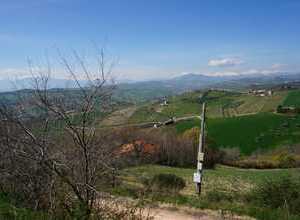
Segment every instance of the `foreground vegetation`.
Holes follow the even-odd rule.
[[[220,209],[238,214],[252,216],[258,219],[266,220],[287,219],[300,219],[300,214],[298,209],[290,209],[284,205],[284,200],[282,196],[291,194],[296,195],[293,190],[298,191],[300,184],[300,169],[268,170],[246,170],[224,166],[219,166],[214,170],[205,170],[204,174],[202,195],[200,198],[195,195],[195,187],[192,181],[192,176],[195,169],[187,169],[153,165],[148,165],[124,169],[121,174],[123,182],[127,184],[114,190],[114,194],[135,197],[141,193],[153,202],[162,202],[199,208]],[[184,179],[186,186],[180,193],[145,192],[143,182],[147,179],[158,175],[159,174],[174,174]],[[286,205],[295,205],[296,200],[291,200],[287,197],[287,201],[293,201],[293,204]],[[264,196],[268,196],[271,201],[264,201]],[[289,180],[296,180],[295,184],[290,183]],[[265,183],[268,183],[267,187]]]
[[[104,66],[104,58],[103,51],[102,50],[96,59],[99,64],[98,78],[94,73],[89,72],[85,63],[75,51],[73,57],[85,73],[88,87],[78,80],[78,73],[66,58],[60,56],[60,62],[69,74],[73,81],[77,83],[77,88],[71,91],[60,93],[49,89],[51,67],[45,72],[38,68],[31,69],[34,76],[32,84],[33,88],[29,94],[18,93],[18,103],[14,105],[9,102],[4,101],[0,103],[0,193],[8,195],[8,201],[3,203],[4,214],[9,219],[22,218],[23,214],[25,219],[41,218],[39,213],[49,214],[51,218],[74,219],[119,219],[130,214],[134,217],[137,210],[130,204],[127,208],[117,209],[118,202],[112,199],[108,202],[98,202],[108,197],[102,194],[104,188],[111,185],[115,178],[117,169],[121,166],[121,160],[115,152],[122,142],[121,138],[117,139],[112,132],[96,132],[93,128],[98,123],[97,118],[107,114],[115,103],[112,99],[113,84],[108,84],[106,78],[109,72]],[[14,197],[20,198],[15,201]],[[72,91],[76,91],[75,96]]]
[[[27,220],[39,220],[41,219],[46,220],[51,219],[49,215],[42,212],[33,211],[29,209],[25,208],[22,208],[18,207],[16,202],[13,202],[10,196],[4,194],[0,194],[0,219],[7,219],[22,220],[20,219]]]

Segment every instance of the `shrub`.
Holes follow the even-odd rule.
[[[284,154],[280,156],[278,160],[279,160],[279,167],[282,168],[291,168],[296,167],[296,160],[294,156],[289,154]]]
[[[224,148],[220,149],[222,156],[222,163],[227,165],[231,165],[233,164],[240,159],[241,154],[239,148]]]
[[[151,190],[164,192],[173,192],[177,193],[184,188],[186,184],[185,183],[184,179],[175,175],[176,174],[158,174],[154,176],[149,180],[144,181],[144,184],[150,188]]]
[[[213,169],[217,163],[221,163],[223,154],[217,148],[208,146],[204,148],[204,155],[205,153],[204,160],[204,168],[209,169]]]
[[[268,160],[256,159],[243,159],[245,160],[236,161],[233,165],[240,168],[251,169],[249,168],[260,169],[271,169],[278,168],[278,164],[276,162]]]
[[[206,199],[211,202],[216,202],[227,201],[232,202],[234,200],[234,196],[228,192],[219,191],[217,190],[213,190],[215,191],[210,191],[206,193]]]
[[[216,148],[216,144],[214,140],[208,137],[206,137],[204,151],[205,155],[204,160],[204,168],[209,169],[214,168],[216,164],[221,162],[223,157],[223,152]],[[185,146],[193,149],[193,153],[191,156],[193,157],[188,161],[193,161],[192,166],[194,167],[196,163],[196,160],[198,151],[199,139],[199,134],[200,130],[198,127],[194,127],[184,132],[181,138],[190,144]]]
[[[300,214],[300,179],[295,179],[289,176],[288,176],[273,180],[268,180],[263,183],[258,185],[252,192],[252,199],[260,205],[274,209],[283,209],[287,210],[291,213],[296,214]]]

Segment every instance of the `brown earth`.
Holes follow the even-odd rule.
[[[158,208],[154,208],[150,209],[149,214],[154,217],[152,218],[155,220],[253,220],[255,219],[247,216],[241,216],[235,215],[231,213],[222,211],[204,210],[195,209],[186,207],[175,208],[173,207],[160,207]]]

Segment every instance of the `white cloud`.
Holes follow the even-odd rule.
[[[213,59],[209,60],[208,64],[209,66],[218,67],[222,67],[235,66],[243,63],[243,61],[237,58],[224,58],[222,59]]]
[[[226,71],[222,72],[214,72],[207,74],[204,75],[213,76],[237,76],[242,74],[238,72],[231,71],[227,72]]]
[[[274,69],[283,69],[281,68],[288,66],[286,64],[276,63],[272,65],[271,68]]]

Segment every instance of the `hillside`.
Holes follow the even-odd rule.
[[[108,115],[102,123],[100,118],[97,119],[99,126],[108,126],[132,124],[137,124],[147,122],[162,122],[168,120],[173,117],[179,118],[200,115],[202,102],[207,102],[208,134],[216,143],[217,147],[224,148],[239,148],[242,154],[250,154],[258,150],[265,149],[273,149],[279,146],[299,143],[300,122],[298,117],[290,117],[283,115],[278,115],[274,113],[279,105],[292,106],[298,107],[299,103],[299,90],[277,90],[270,96],[258,96],[234,90],[223,90],[219,89],[209,90],[198,90],[175,95],[171,92],[167,90],[160,84],[146,82],[143,86],[133,89],[129,85],[118,89],[115,95],[113,107],[114,112],[111,113],[107,112]],[[76,89],[52,89],[50,91],[53,96],[64,95],[71,104],[80,99],[80,95]],[[17,101],[17,95],[21,93],[24,97],[29,97],[33,94],[31,90],[25,90],[17,92],[9,92],[0,94],[1,99],[12,105]],[[200,125],[199,121],[193,120],[178,122],[176,125],[176,130],[181,133],[188,129]],[[210,81],[210,77],[197,76],[190,74],[174,80],[180,83],[180,78],[188,82],[192,79],[196,79],[200,78]],[[166,96],[167,105],[163,104],[162,96]]]
[[[207,124],[207,134],[215,143],[218,148],[238,148],[243,155],[248,155],[259,150],[262,151],[270,150],[280,146],[289,146],[300,142],[300,117],[290,117],[269,113],[259,113],[257,114],[225,118],[216,118],[208,119]],[[200,120],[191,120],[189,121],[180,122],[174,126],[179,134],[185,131],[194,127],[200,127]]]
[[[290,91],[286,97],[283,103],[283,106],[298,107],[296,108],[300,107],[300,90],[292,90],[294,91]]]
[[[188,73],[180,76],[162,80],[156,80],[132,82],[118,82],[115,84],[116,88],[114,96],[115,100],[134,103],[138,103],[147,101],[164,96],[177,95],[189,91],[208,89],[211,88],[228,89],[232,89],[236,91],[245,91],[251,87],[263,88],[276,86],[284,84],[297,84],[299,87],[300,73],[276,73],[269,75],[262,74],[230,76],[211,76],[203,74]],[[24,78],[18,80],[12,81],[4,79],[0,79],[0,96],[2,96],[1,92],[12,92],[11,95],[16,89],[15,85],[19,89],[30,89],[32,84],[32,78]],[[74,81],[66,79],[56,79],[54,78],[49,80],[49,89],[71,90],[75,91],[76,87],[76,83]],[[81,79],[80,83],[83,85],[88,85],[87,81]]]
[[[261,97],[232,91],[225,91],[213,90],[209,92],[197,91],[184,93],[180,95],[168,97],[168,105],[162,106],[159,100],[147,103],[141,106],[137,110],[132,116],[129,121],[132,122],[141,122],[158,120],[167,119],[171,117],[178,117],[195,115],[199,115],[201,110],[201,102],[205,101],[207,104],[207,114],[208,118],[221,118],[254,114],[261,112],[274,112],[279,104],[281,104],[287,95],[287,91],[279,91],[270,96]]]
[[[298,91],[275,91],[272,96],[257,96],[250,94],[228,91],[212,90],[208,92],[201,91],[189,92],[176,96],[172,96],[168,98],[168,105],[162,105],[160,101],[156,101],[140,106],[132,115],[127,122],[132,123],[137,123],[155,121],[165,121],[172,117],[178,117],[200,115],[201,107],[201,102],[205,101],[207,104],[207,115],[208,119],[207,124],[208,132],[208,136],[215,141],[218,148],[238,148],[242,154],[248,155],[259,150],[268,150],[285,145],[292,145],[300,142],[299,134],[300,132],[300,116],[294,116],[280,115],[276,113],[277,106],[292,99]],[[168,128],[175,127],[177,132],[181,133],[193,127],[199,127],[200,123],[199,119],[190,119],[192,120],[181,121]]]

